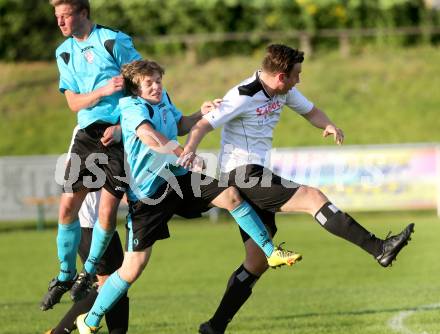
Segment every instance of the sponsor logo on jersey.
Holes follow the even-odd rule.
[[[271,115],[282,107],[282,104],[278,101],[274,101],[263,105],[257,108],[256,111],[257,116],[266,118],[267,117]]]

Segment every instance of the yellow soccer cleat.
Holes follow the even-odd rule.
[[[80,315],[79,315],[76,319],[75,323],[80,334],[93,334],[98,332],[101,327],[90,327],[85,323],[85,319],[87,315],[87,313],[85,313]]]
[[[53,334],[53,329],[51,329],[47,331],[46,330],[45,334]]]
[[[268,264],[271,268],[276,268],[285,265],[291,266],[302,259],[302,255],[294,252],[294,251],[285,250],[280,246],[284,243],[281,243],[280,245],[275,248],[271,255],[267,258]]]

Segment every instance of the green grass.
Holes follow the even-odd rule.
[[[440,269],[438,258],[438,236],[440,232],[440,220],[431,212],[426,213],[360,214],[355,215],[362,224],[382,237],[391,229],[396,233],[408,222],[416,222],[416,232],[409,247],[405,249],[392,268],[383,269],[370,257],[357,248],[327,233],[308,217],[300,215],[279,216],[279,232],[277,240],[286,242],[304,255],[304,260],[294,267],[270,271],[256,285],[252,297],[230,325],[230,333],[251,334],[318,334],[323,333],[378,334],[393,333],[386,323],[400,312],[440,302],[438,291],[438,273]],[[146,334],[150,333],[173,334],[195,333],[199,323],[207,319],[215,309],[230,274],[242,261],[243,254],[240,237],[234,224],[225,222],[230,219],[223,216],[219,224],[212,224],[205,221],[174,220],[170,225],[172,238],[156,243],[151,260],[143,275],[130,291],[131,307],[130,333]],[[1,334],[42,333],[57,321],[70,304],[66,296],[54,310],[44,313],[38,310],[38,304],[47,287],[47,282],[57,271],[54,228],[40,232],[19,230],[0,233],[0,256],[2,263],[0,274],[2,285],[0,292],[0,312]],[[405,324],[413,333],[438,333],[440,329],[437,319],[438,309],[416,311],[405,320]]]
[[[311,59],[306,58],[303,66],[302,83],[298,86],[300,90],[326,112],[346,133],[346,144],[396,143],[407,142],[440,142],[438,110],[440,96],[437,92],[440,85],[440,76],[434,74],[440,72],[440,55],[438,48],[420,47],[409,49],[370,49],[342,60],[336,52],[318,54]],[[11,155],[61,153],[66,150],[75,121],[75,116],[67,107],[63,96],[57,91],[58,75],[55,63],[32,63],[28,64],[0,64],[0,110],[2,139],[0,143],[0,155]],[[198,109],[202,101],[223,96],[228,89],[237,84],[258,68],[262,54],[258,53],[250,57],[233,57],[214,59],[202,64],[193,64],[181,59],[158,59],[166,66],[165,84],[175,104],[187,114]],[[332,145],[331,140],[322,138],[319,131],[306,124],[304,120],[286,110],[275,132],[274,145],[279,147],[321,145]],[[219,131],[206,137],[201,147],[214,149],[219,147]]]

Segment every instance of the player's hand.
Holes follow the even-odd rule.
[[[113,77],[107,82],[106,86],[101,87],[101,92],[103,96],[109,96],[115,93],[116,92],[121,91],[124,87],[124,81],[123,77],[121,75]]]
[[[329,125],[324,129],[323,133],[323,137],[326,137],[330,135],[333,135],[335,142],[338,145],[342,145],[344,140],[344,135],[342,130],[333,125]]]
[[[191,169],[193,162],[194,158],[195,160],[196,154],[191,150],[187,150],[186,147],[177,160],[177,164],[189,170]]]
[[[206,169],[206,165],[204,159],[199,156],[196,155],[192,162],[191,171],[194,172],[200,173],[203,172],[204,169]]]
[[[200,111],[201,109],[201,114],[204,115],[208,113],[217,108],[221,103],[222,101],[223,100],[218,98],[212,101],[205,101],[202,105]]]
[[[201,172],[205,167],[205,163],[203,159],[195,154],[195,150],[187,146],[186,146],[183,151],[179,157],[177,161],[177,164],[189,170],[194,171]]]
[[[120,125],[115,125],[109,127],[105,130],[103,135],[101,138],[101,142],[104,146],[108,146],[114,143],[118,143],[121,141],[122,133]]]

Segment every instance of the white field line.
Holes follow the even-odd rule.
[[[405,319],[417,312],[423,311],[425,310],[436,309],[440,307],[440,303],[436,303],[438,304],[425,305],[417,307],[411,310],[406,311],[402,311],[397,314],[391,318],[388,322],[388,326],[394,331],[403,334],[429,334],[428,332],[424,331],[420,333],[415,332],[410,329],[406,327],[404,323]]]

